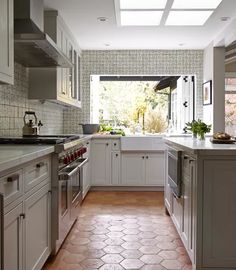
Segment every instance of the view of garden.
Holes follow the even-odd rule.
[[[102,124],[112,125],[114,127],[118,127],[123,129],[129,133],[139,133],[143,132],[154,133],[164,133],[168,125],[168,103],[169,89],[165,89],[161,91],[155,92],[154,88],[157,82],[153,81],[101,81],[100,85],[99,100],[99,122]]]

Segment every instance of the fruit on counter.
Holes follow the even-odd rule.
[[[118,135],[125,136],[125,132],[122,130],[124,129],[114,128],[112,126],[103,124],[100,124],[100,129],[99,133],[105,134]]]
[[[226,140],[230,140],[231,138],[232,137],[228,134],[224,132],[217,132],[213,134],[213,138],[215,139]]]

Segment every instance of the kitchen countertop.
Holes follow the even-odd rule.
[[[180,148],[184,150],[189,151],[195,154],[205,154],[203,155],[210,154],[231,155],[236,155],[236,145],[235,143],[231,144],[215,144],[211,143],[210,138],[205,138],[205,140],[199,140],[188,137],[176,137],[170,138],[172,137],[167,137],[163,140],[168,144],[173,144]]]
[[[50,154],[54,152],[54,146],[44,145],[0,145],[0,172],[17,166],[48,154]]]

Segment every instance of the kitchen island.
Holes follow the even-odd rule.
[[[193,269],[200,270],[223,270],[236,269],[236,175],[236,144],[212,144],[209,138],[203,141],[195,140],[191,138],[175,137],[177,138],[165,138],[166,146],[181,151],[181,158],[180,162],[181,166],[181,193],[179,197],[173,194],[168,175],[168,161],[166,164],[165,197],[165,205],[186,248],[193,264]],[[166,161],[167,157],[168,153],[166,153]]]

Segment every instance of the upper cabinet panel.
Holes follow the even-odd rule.
[[[0,83],[14,84],[14,59],[13,55],[14,51],[13,44],[14,40],[13,31],[13,0],[0,0]]]

